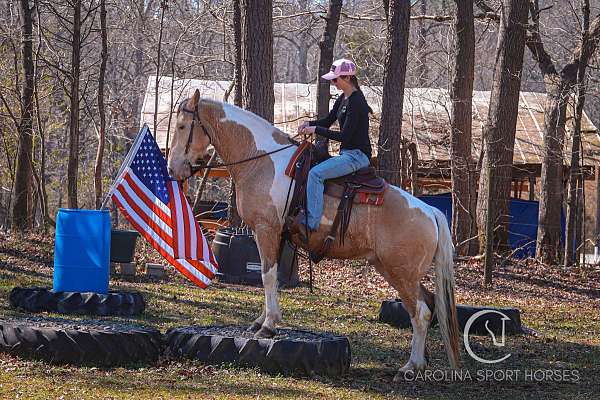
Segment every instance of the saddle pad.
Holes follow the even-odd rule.
[[[307,150],[313,145],[309,142],[304,140],[292,156],[285,170],[285,174],[290,177],[294,179],[295,166],[298,160],[303,154]]]
[[[377,206],[381,206],[384,201],[384,197],[389,187],[389,185],[386,181],[384,190],[378,193],[371,193],[367,191],[362,191],[358,189],[354,197],[353,203],[358,204],[364,204]],[[333,197],[340,198],[343,196],[344,190],[344,186],[342,185],[331,183],[326,182],[325,189],[325,193]]]
[[[370,193],[358,192],[355,197],[354,201],[360,204],[365,204],[379,206],[383,204],[384,200],[384,196],[387,190],[387,183],[386,185],[386,190],[380,193],[376,194]]]

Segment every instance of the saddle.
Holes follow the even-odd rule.
[[[315,252],[310,251],[310,258],[317,263],[324,258],[337,236],[339,229],[339,241],[342,246],[349,224],[353,203],[379,206],[383,204],[384,195],[388,187],[387,182],[376,175],[375,168],[369,166],[348,175],[325,181],[325,194],[340,199],[335,217],[329,233],[319,251]],[[319,149],[310,142],[306,141],[301,144],[288,163],[285,173],[293,179],[295,183],[293,195],[288,208],[290,217],[294,216],[301,210],[306,209],[306,193],[309,170],[323,160],[329,158],[329,154]],[[289,225],[292,218],[287,218],[284,231],[289,231]]]

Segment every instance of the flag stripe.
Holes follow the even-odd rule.
[[[127,182],[131,188],[135,191],[139,199],[143,201],[146,206],[155,213],[166,223],[172,228],[171,211],[157,198],[153,196],[149,197],[146,189],[142,182],[138,180],[133,172],[128,171],[125,177],[123,184]],[[165,207],[168,212],[169,213],[165,212]]]
[[[155,206],[164,213],[167,219],[171,217],[171,209],[162,202],[145,186],[143,182],[141,182],[134,172],[129,169],[126,175],[126,179],[131,179],[135,184],[135,186],[141,190],[150,204]],[[139,197],[142,198],[142,196]]]
[[[151,245],[172,265],[180,272],[195,284],[202,288],[206,288],[211,281],[207,278],[201,279],[198,277],[202,274],[196,274],[191,272],[188,267],[183,265],[172,257],[169,253],[156,242],[153,237],[148,231],[144,230],[142,226],[129,214],[118,198],[113,198],[125,216],[130,217],[129,221]]]
[[[178,189],[176,182],[171,182],[169,186],[169,192],[171,196],[171,201],[172,205],[171,209],[173,220],[177,227],[176,229],[177,235],[174,239],[174,247],[177,251],[177,258],[185,258],[186,255],[184,239],[186,238],[185,226],[183,222],[182,210],[180,205],[181,200],[177,193]]]
[[[140,199],[134,187],[130,186],[129,182],[125,181],[117,188],[130,205],[135,208],[138,214],[146,216],[148,220],[152,221],[157,227],[164,232],[170,241],[172,237],[172,230],[171,226],[160,218],[158,216],[153,210],[149,209],[146,203]]]
[[[195,230],[192,235],[192,233],[188,210],[186,206],[187,202],[183,193],[180,189],[178,195],[180,201],[179,204],[181,207],[181,219],[183,220],[184,230],[186,237],[190,240],[185,240],[185,257],[188,258],[196,259],[196,256],[192,256],[191,252],[191,248],[190,244],[194,241],[195,235]],[[178,183],[173,182],[174,185],[178,185]],[[194,242],[194,246],[197,244]]]
[[[191,264],[188,260],[184,259],[177,259],[179,260],[175,260],[178,262],[192,274],[198,279],[206,282],[207,285],[210,284],[210,279],[205,275],[199,272],[198,266],[195,266]],[[215,275],[210,274],[210,278],[211,278]]]
[[[185,201],[184,203],[184,209],[186,213],[190,230],[190,258],[196,260],[194,259],[198,259],[199,242],[198,240],[200,236],[198,235],[199,229],[198,224],[197,224],[189,202]],[[201,251],[200,254],[204,254]]]
[[[144,233],[155,233],[142,218],[139,214],[138,214],[132,209],[130,204],[128,203],[121,197],[120,192],[116,191],[115,195],[120,204],[122,204],[122,208],[127,214],[130,218],[128,219],[130,223],[134,223],[141,228]],[[152,235],[152,242],[156,242],[157,246],[161,248],[171,256],[173,256],[173,250],[171,246],[162,238],[158,235]]]
[[[189,263],[184,263],[185,260],[177,259],[173,259],[173,249],[161,240],[156,240],[156,237],[151,235],[144,225],[144,222],[139,219],[126,204],[128,203],[121,203],[119,196],[115,194],[115,198],[113,198],[125,216],[130,218],[127,219],[155,249],[172,265],[180,272],[197,285],[204,288],[210,284],[210,279],[215,275],[211,273],[203,274],[200,269],[193,266]]]

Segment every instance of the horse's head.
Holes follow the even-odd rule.
[[[198,164],[207,160],[208,156],[208,148],[211,143],[211,138],[207,129],[206,123],[202,121],[200,107],[200,93],[197,89],[191,98],[182,101],[178,109],[176,119],[176,128],[171,139],[170,148],[168,159],[168,171],[171,176],[178,180],[183,180],[191,176],[193,172],[193,166]]]

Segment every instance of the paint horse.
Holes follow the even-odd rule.
[[[191,176],[194,164],[200,159],[206,159],[211,144],[226,165],[235,185],[238,211],[242,219],[254,232],[262,263],[262,277],[265,294],[265,304],[261,315],[249,326],[257,338],[273,337],[276,333],[276,326],[282,322],[277,289],[277,264],[280,242],[291,178],[285,174],[285,169],[297,146],[290,146],[290,137],[259,116],[229,104],[202,98],[197,89],[193,96],[180,104],[168,159],[169,173],[175,179],[182,180]],[[452,367],[459,368],[458,328],[454,292],[453,247],[447,221],[443,213],[419,200],[401,189],[390,185],[380,206],[358,204],[354,206],[344,244],[335,243],[326,255],[331,258],[350,259],[365,259],[398,291],[404,307],[410,315],[413,331],[412,346],[409,360],[399,371],[393,380],[401,380],[406,372],[426,369],[425,343],[427,330],[435,310],[444,344]],[[338,199],[325,195],[324,214],[318,231],[312,234],[308,246],[314,248],[321,244],[328,233],[337,209]],[[433,263],[435,267],[436,290],[434,295],[419,283]],[[292,237],[295,244],[301,244],[298,237]]]

